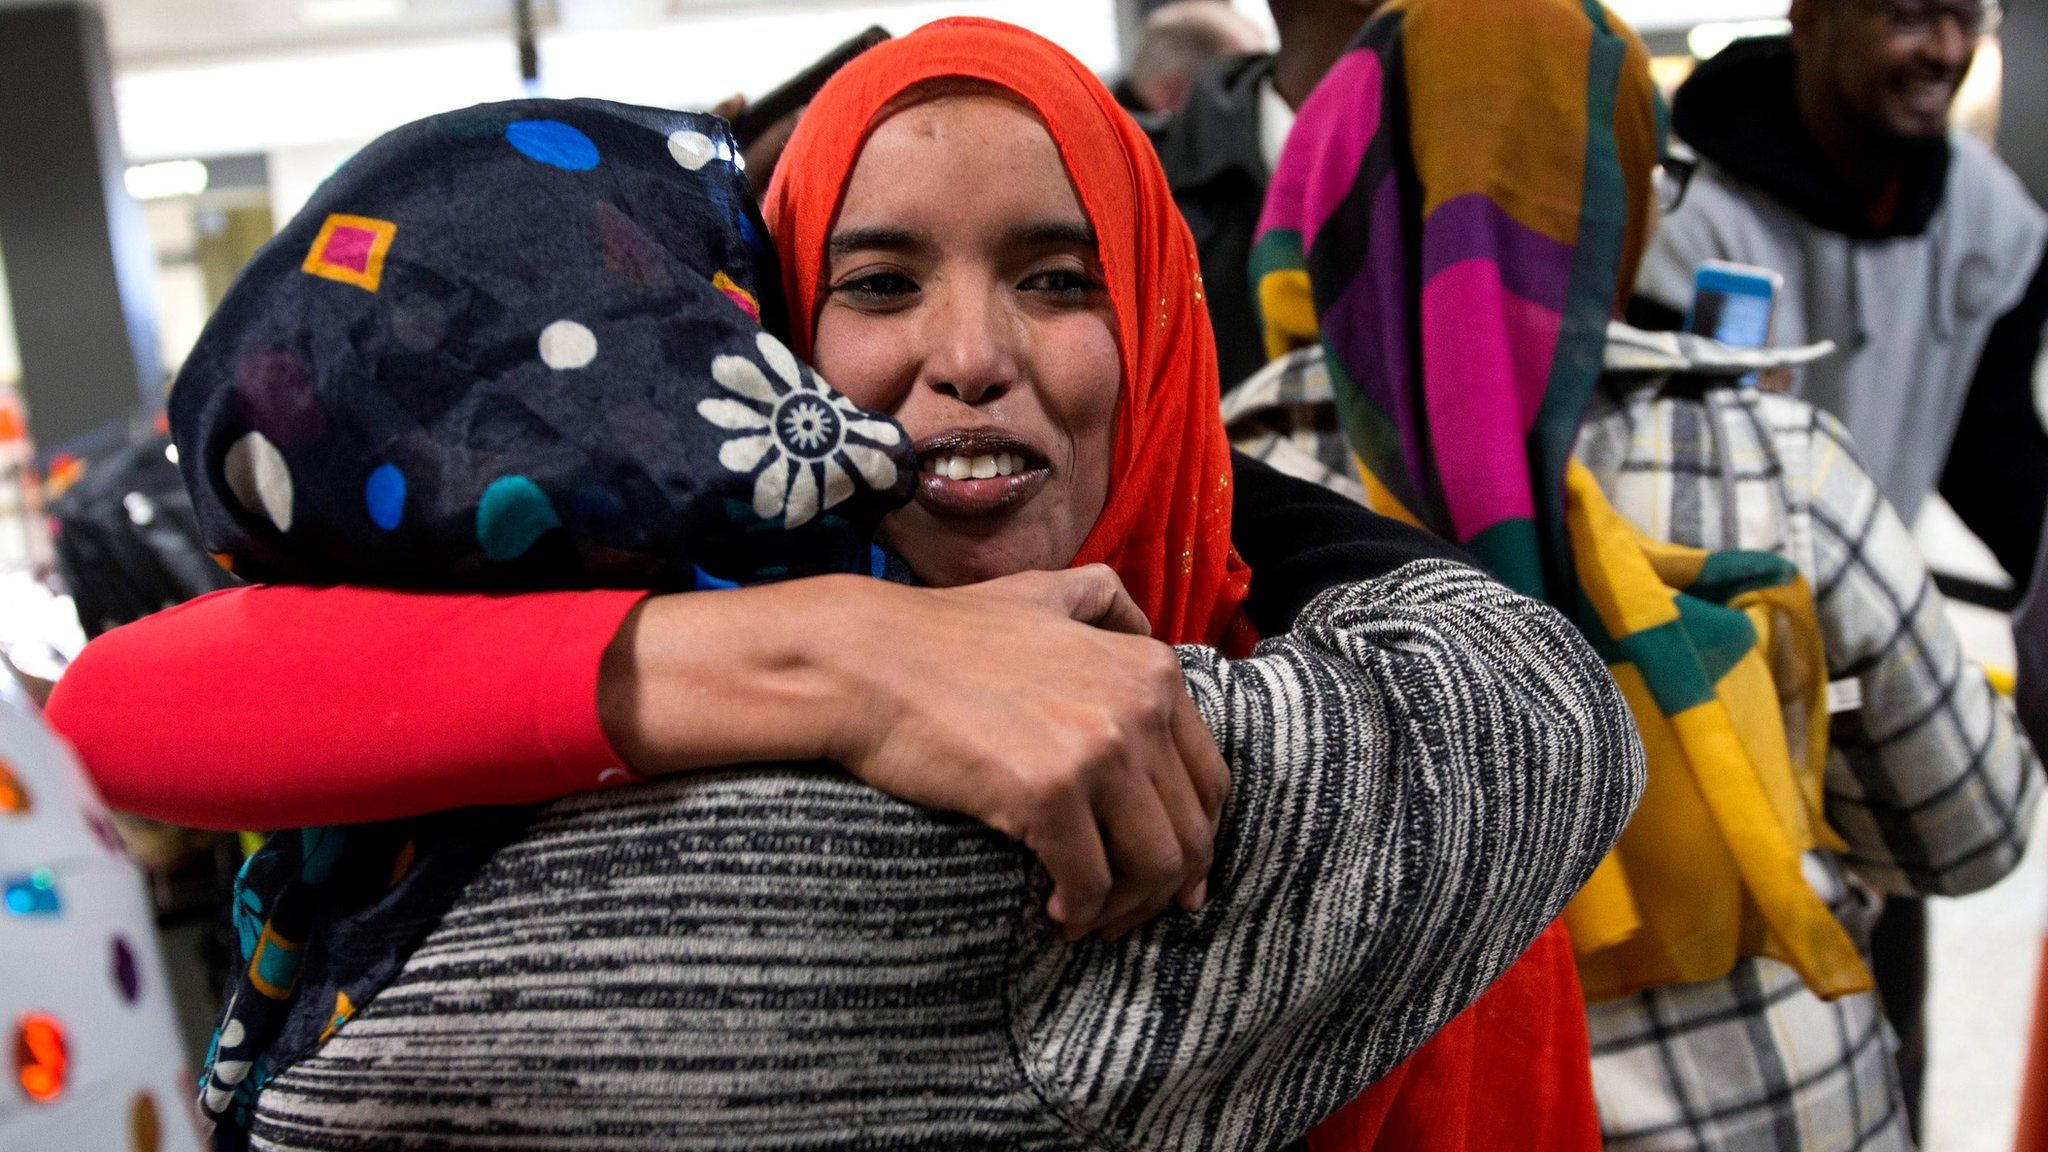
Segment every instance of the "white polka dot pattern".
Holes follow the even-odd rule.
[[[672,133],[668,138],[668,149],[675,161],[686,170],[695,171],[716,157],[716,149],[711,139],[703,133],[685,129]]]
[[[224,473],[227,484],[239,502],[250,512],[263,515],[273,523],[280,532],[289,532],[293,521],[294,490],[292,478],[281,452],[263,434],[251,431],[231,445],[224,462]]]
[[[542,330],[539,340],[539,353],[544,363],[554,370],[568,370],[579,369],[591,363],[598,353],[598,342],[595,335],[588,327],[571,320],[557,320]]]

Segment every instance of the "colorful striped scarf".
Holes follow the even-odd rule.
[[[1320,340],[1330,369],[1341,422],[1375,507],[1460,543],[1508,585],[1566,611],[1608,661],[1634,712],[1650,758],[1649,787],[1627,834],[1565,915],[1590,1000],[1725,974],[1741,956],[1767,955],[1792,964],[1819,995],[1835,996],[1869,987],[1857,949],[1800,876],[1800,852],[1838,844],[1822,819],[1820,785],[1825,756],[1824,668],[1810,592],[1791,563],[1764,553],[1710,553],[1649,540],[1617,514],[1571,453],[1583,412],[1602,372],[1606,325],[1630,287],[1650,224],[1649,183],[1664,125],[1641,41],[1593,0],[1395,0],[1368,26],[1302,108],[1271,186],[1251,269],[1272,356]]]

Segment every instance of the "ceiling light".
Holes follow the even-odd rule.
[[[1784,35],[1790,31],[1790,22],[1782,19],[1763,19],[1759,20],[1710,22],[1697,25],[1687,34],[1688,49],[1696,59],[1705,60],[1717,55],[1737,40],[1755,37]]]
[[[300,20],[307,25],[320,28],[330,28],[394,22],[402,18],[405,12],[405,0],[302,0],[298,9]]]
[[[139,200],[155,200],[194,196],[206,190],[209,180],[207,165],[197,160],[175,160],[135,165],[125,169],[124,182],[130,195]]]

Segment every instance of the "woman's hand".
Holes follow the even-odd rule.
[[[1149,627],[1111,570],[1097,566],[1081,570],[1024,573],[975,585],[928,591],[863,654],[861,674],[849,677],[856,719],[839,733],[831,755],[875,787],[911,802],[964,812],[1028,845],[1045,864],[1056,885],[1047,911],[1073,935],[1099,928],[1112,936],[1158,913],[1176,894],[1187,908],[1200,906],[1216,824],[1228,785],[1228,771],[1188,693],[1173,649],[1149,638]]]
[[[652,773],[768,759],[826,757],[901,800],[970,815],[1026,844],[1046,866],[1055,886],[1047,912],[1073,936],[1097,930],[1114,935],[1151,917],[1176,898],[1191,909],[1201,902],[1229,773],[1188,693],[1173,649],[1149,638],[1146,623],[1110,569],[1101,566],[1061,572],[1031,572],[955,589],[916,589],[858,577],[826,577],[731,592],[659,597],[645,603],[623,626],[600,675],[600,707],[608,732],[629,764]]]

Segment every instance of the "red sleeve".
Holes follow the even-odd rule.
[[[378,820],[472,805],[528,803],[636,779],[609,744],[597,715],[597,678],[601,655],[642,593],[609,591],[487,595],[269,586],[221,591],[110,632],[92,642],[61,678],[46,712],[51,723],[70,739],[112,806],[194,827],[263,829]]]

